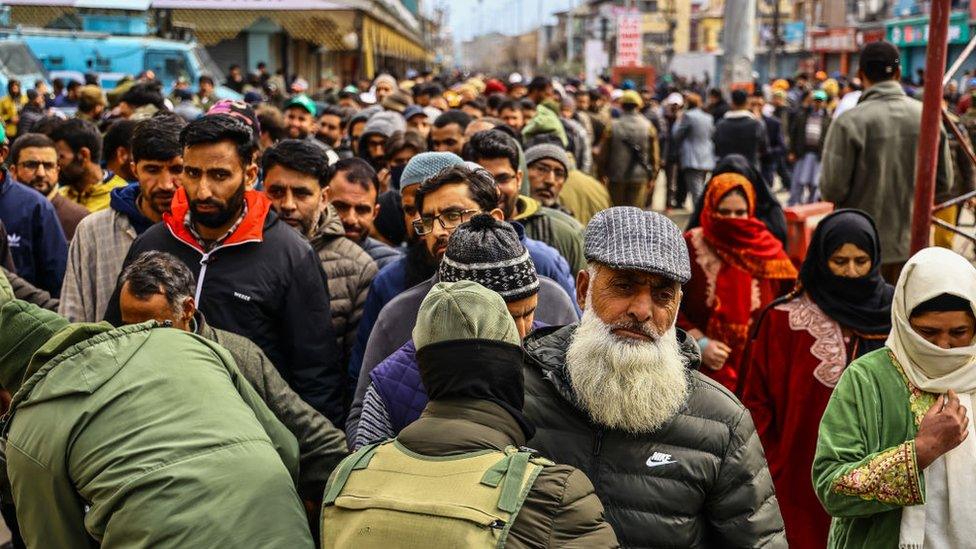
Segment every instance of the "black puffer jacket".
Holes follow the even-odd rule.
[[[565,373],[565,354],[576,325],[538,330],[525,339],[525,414],[538,430],[529,445],[555,461],[579,468],[589,477],[605,507],[607,520],[614,528],[622,547],[640,548],[745,547],[786,547],[783,523],[762,448],[748,411],[725,389],[689,368],[690,397],[677,416],[659,431],[639,436],[598,426],[572,404],[575,399]],[[697,350],[681,332],[682,350],[697,364]]]

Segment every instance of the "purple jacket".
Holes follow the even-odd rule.
[[[428,401],[426,390],[421,379],[414,343],[412,338],[370,372],[370,377],[374,388],[384,403],[395,434],[419,418]],[[533,331],[547,325],[536,320],[531,327]]]

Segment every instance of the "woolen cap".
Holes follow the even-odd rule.
[[[400,191],[410,186],[419,184],[435,175],[443,169],[452,166],[463,164],[465,160],[453,153],[447,152],[426,152],[417,155],[411,158],[406,165],[402,173],[400,181]]]
[[[539,290],[539,280],[532,260],[514,228],[510,224],[497,220],[489,214],[482,213],[474,216],[470,221],[459,226],[451,236],[444,256],[439,266],[438,278],[443,282],[455,282],[463,280],[471,280],[497,293],[507,302],[514,302],[537,294]]]
[[[558,146],[548,143],[543,143],[528,148],[524,153],[527,166],[541,159],[551,159],[560,163],[567,172],[570,170],[569,160],[565,150]]]
[[[392,93],[385,97],[381,103],[382,107],[388,110],[403,113],[407,107],[413,104],[412,97],[407,93],[401,90],[394,90]]]
[[[381,83],[385,83],[392,87],[393,91],[394,90],[398,89],[398,84],[396,80],[393,76],[384,73],[376,77],[373,83],[374,87]]]
[[[473,281],[464,280],[457,282],[438,282],[430,291],[421,304],[412,336],[416,348],[418,352],[428,345],[449,341],[478,339],[504,342],[517,346],[522,344],[516,325],[501,296]]]
[[[599,212],[589,222],[584,233],[584,255],[587,260],[617,269],[634,270],[664,276],[683,284],[691,278],[689,253],[681,231],[674,222],[661,214],[632,207],[614,207]]]
[[[401,115],[395,112],[389,111],[377,113],[369,118],[364,127],[361,136],[369,134],[378,134],[388,138],[393,135],[396,131],[405,131],[406,127],[405,121]]]

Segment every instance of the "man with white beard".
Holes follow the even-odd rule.
[[[674,326],[684,284],[691,276],[688,252],[679,228],[664,216],[631,207],[615,207],[595,215],[585,230],[585,255],[589,268],[577,277],[577,299],[585,312],[579,324],[538,330],[525,339],[525,412],[537,431],[528,444],[554,460],[580,468],[592,480],[622,547],[786,547],[782,519],[760,442],[748,411],[729,391],[696,371],[701,359],[695,341]]]

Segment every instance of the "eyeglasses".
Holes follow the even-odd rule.
[[[54,170],[57,166],[57,162],[45,162],[33,160],[29,160],[18,163],[21,167],[27,170],[34,171],[43,166],[46,171],[50,171]]]
[[[529,167],[529,169],[534,171],[542,177],[547,177],[551,172],[557,181],[565,181],[567,174],[562,168],[553,168],[547,165],[536,163]]]
[[[501,173],[493,177],[494,178],[496,185],[506,185],[515,178],[515,175],[507,173]]]
[[[450,210],[443,212],[437,216],[421,216],[421,218],[412,222],[415,233],[421,236],[431,233],[433,231],[435,219],[440,224],[443,229],[448,230],[455,229],[461,224],[469,220],[471,216],[479,212],[481,210],[471,209],[465,210]]]

